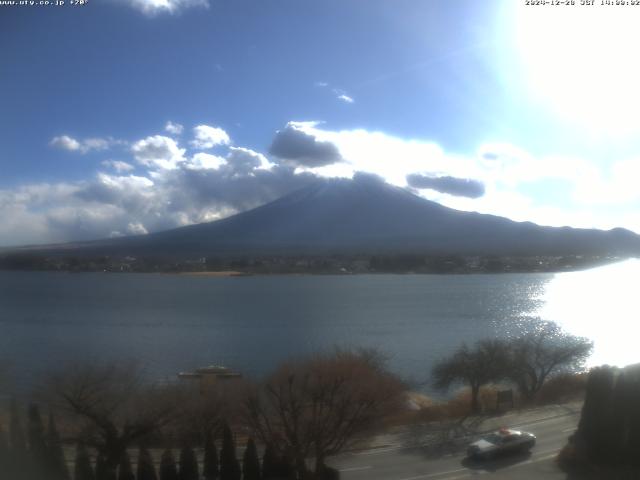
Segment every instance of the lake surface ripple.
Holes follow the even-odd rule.
[[[631,261],[583,272],[556,274],[298,276],[200,277],[183,275],[26,272],[0,272],[0,362],[10,363],[16,389],[27,388],[43,373],[70,363],[137,359],[151,378],[175,378],[176,372],[214,363],[224,364],[257,378],[267,373],[282,360],[337,346],[377,347],[389,355],[391,368],[417,384],[427,381],[432,364],[464,341],[471,343],[481,338],[517,335],[535,316],[560,322],[568,331],[595,339],[596,351],[591,363],[627,364],[638,361],[638,350],[632,343],[638,321],[636,292],[632,286],[640,271],[640,261]]]

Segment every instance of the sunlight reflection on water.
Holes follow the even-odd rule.
[[[640,331],[638,304],[638,279],[640,275],[640,260],[634,259],[585,271],[558,274],[546,285],[541,297],[543,301],[537,313],[543,319],[555,321],[570,333],[591,338],[594,342],[594,352],[588,363],[591,366],[603,364],[622,366],[640,362],[640,352],[637,335]]]

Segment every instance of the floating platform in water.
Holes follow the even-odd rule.
[[[178,373],[178,379],[195,380],[195,379],[202,380],[207,380],[226,379],[241,378],[242,374],[224,366],[218,365],[212,365],[199,368],[191,372],[182,372]]]

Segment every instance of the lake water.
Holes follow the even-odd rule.
[[[416,382],[425,381],[434,362],[465,341],[517,334],[535,316],[559,322],[570,332],[592,338],[597,346],[591,363],[627,364],[640,361],[640,351],[637,347],[637,279],[640,272],[640,262],[635,260],[582,272],[557,274],[308,276],[201,277],[176,275],[27,272],[0,272],[0,362],[10,362],[16,389],[27,389],[41,375],[72,362],[137,359],[152,378],[175,378],[176,372],[214,363],[224,364],[256,377],[266,374],[281,360],[338,345],[376,347],[389,354],[391,367],[401,375]]]

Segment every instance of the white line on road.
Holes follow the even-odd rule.
[[[562,430],[562,433],[565,433],[575,431],[576,429],[577,428],[574,427],[570,428]]]
[[[420,443],[409,446],[395,445],[382,448],[375,448],[352,453],[353,456],[365,456],[382,454],[401,450],[405,448],[417,448],[431,445],[427,442],[425,443]],[[530,426],[549,422],[558,421],[564,418],[569,417],[576,416],[578,413],[569,413],[552,417],[534,420],[535,421],[525,422],[516,426],[512,426],[513,429],[522,429]],[[575,426],[573,428],[562,430],[561,433],[566,433],[575,430]],[[479,432],[473,435],[468,435],[469,438],[478,436],[483,432]]]
[[[514,429],[519,429],[528,427],[544,423],[555,422],[559,422],[566,419],[567,421],[571,417],[577,416],[577,413],[573,413],[569,414],[563,415],[558,416],[545,418],[529,421],[522,422],[515,426],[510,427]]]
[[[370,466],[363,466],[361,467],[354,467],[339,469],[340,472],[349,472],[365,470],[373,468]]]
[[[456,480],[473,477],[480,475],[484,475],[490,472],[482,471],[471,471],[464,475],[457,476],[453,477],[447,477],[440,480]]]
[[[486,471],[472,470],[464,468],[465,469],[460,469],[434,473],[400,479],[401,480],[419,480],[442,476],[441,480],[457,480],[490,473],[490,471]],[[556,456],[558,452],[557,448],[556,450],[542,452],[545,456],[535,458],[511,466],[498,469],[498,471],[510,470],[513,469],[547,460]],[[464,474],[451,477],[446,475],[461,473],[461,472],[465,472]]]
[[[465,472],[469,472],[469,469],[463,468],[464,469],[459,469],[453,470],[434,473],[429,474],[425,474],[411,477],[407,477],[399,480],[416,480],[432,478],[438,476],[446,475],[454,473],[457,473],[465,471]]]
[[[399,450],[403,448],[402,446],[394,446],[396,447],[383,448],[373,449],[356,453],[352,454],[355,456],[367,456],[381,454]]]
[[[518,464],[503,468],[502,470],[509,470],[523,466],[547,460],[556,456],[558,452],[559,451],[555,451],[555,452],[549,455],[548,455],[534,459],[529,460]]]

